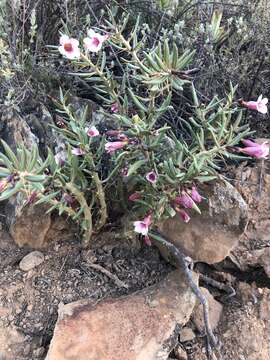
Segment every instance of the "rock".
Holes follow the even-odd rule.
[[[51,215],[46,213],[47,207],[43,205],[35,206],[33,205],[21,208],[20,203],[20,195],[10,200],[8,207],[12,206],[11,212],[14,213],[13,217],[10,216],[9,230],[12,237],[19,246],[28,245],[33,248],[41,248],[44,244],[46,235],[51,225]]]
[[[44,259],[44,255],[39,251],[33,251],[25,256],[20,262],[19,265],[19,267],[21,270],[26,272],[43,263]]]
[[[184,342],[191,341],[196,337],[192,329],[191,328],[183,327],[185,328],[181,329],[180,336],[180,342]]]
[[[244,230],[247,220],[247,205],[237,190],[227,182],[217,182],[212,185],[207,186],[202,192],[207,199],[200,206],[202,214],[192,213],[190,223],[185,223],[177,216],[160,224],[160,231],[167,237],[188,256],[190,256],[193,260],[205,262],[211,264],[222,261],[232,250],[238,244],[240,236]],[[163,255],[165,251],[159,246]]]
[[[270,192],[270,162],[266,160],[263,168],[260,164],[253,168],[247,167],[238,169],[236,173],[236,182],[238,190],[248,204],[248,215],[249,221],[245,232],[245,236],[240,241],[239,245],[232,252],[231,257],[234,263],[238,266],[240,270],[245,271],[250,270],[250,268],[260,266],[264,268],[266,274],[270,277],[270,208],[269,196]]]
[[[250,294],[254,294],[255,290],[251,285],[250,287],[246,286],[242,286],[241,295],[237,290],[238,298],[237,306],[232,306],[232,303],[228,304],[226,311],[226,317],[222,317],[221,325],[219,325],[220,341],[222,345],[221,352],[224,359],[228,359],[263,360],[270,360],[270,326],[269,315],[266,314],[264,308],[263,313],[259,311],[262,305],[260,304],[264,303],[263,308],[269,300],[270,290],[262,288],[261,290],[262,300],[255,303],[249,300]]]
[[[23,358],[22,354],[24,353],[24,349],[26,345],[26,338],[15,328],[17,327],[10,326],[8,327],[0,327],[0,359],[3,360],[10,360],[21,359]]]
[[[209,291],[205,288],[201,287],[200,289],[206,298],[208,303],[209,309],[209,319],[212,330],[214,330],[217,326],[222,314],[223,308],[222,304],[215,300],[214,298]],[[200,332],[203,333],[205,329],[203,315],[203,308],[201,304],[198,304],[194,310],[194,311],[192,315],[192,320]]]
[[[174,351],[175,353],[176,358],[179,360],[188,360],[187,354],[185,350],[179,345],[178,345]]]
[[[130,295],[116,299],[108,299],[95,304],[89,300],[80,301],[59,307],[59,316],[46,360],[89,360],[93,359],[108,360],[116,360],[120,359],[131,360],[165,360],[176,343],[179,330],[188,320],[195,304],[195,298],[191,290],[186,284],[181,271],[175,271],[167,276],[163,281],[154,286]]]

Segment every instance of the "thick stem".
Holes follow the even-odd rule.
[[[88,247],[90,244],[91,239],[93,230],[91,207],[89,207],[83,194],[79,189],[71,183],[66,183],[65,187],[70,193],[74,195],[76,199],[79,203],[83,210],[84,216],[84,225],[83,232],[84,230],[82,243],[83,247]]]
[[[100,205],[100,217],[99,222],[97,227],[97,231],[99,231],[105,224],[107,220],[108,215],[104,189],[103,188],[102,182],[99,177],[98,173],[95,170],[95,164],[93,158],[93,154],[90,152],[88,152],[87,159],[89,161],[90,165],[93,170],[93,175],[92,175],[97,191],[97,195]]]

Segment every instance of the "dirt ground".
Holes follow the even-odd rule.
[[[29,360],[44,359],[47,351],[57,317],[57,310],[59,302],[68,303],[79,299],[90,298],[97,300],[110,296],[114,297],[134,292],[157,282],[167,274],[172,267],[161,259],[157,249],[144,246],[136,254],[123,245],[113,246],[105,245],[95,251],[82,251],[77,241],[51,243],[47,249],[42,251],[45,256],[45,260],[42,264],[28,272],[23,272],[19,267],[20,260],[28,253],[30,249],[21,249],[17,247],[7,233],[2,232],[0,240],[0,351],[2,342],[9,341],[14,355],[9,358],[15,360]],[[112,279],[99,270],[91,268],[91,264],[97,264],[118,278]],[[1,337],[1,328],[9,327],[11,340]]]

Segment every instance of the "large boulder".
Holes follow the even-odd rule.
[[[167,360],[169,353],[176,343],[180,328],[188,321],[195,304],[195,296],[185,282],[183,275],[180,271],[174,271],[158,284],[128,296],[115,299],[109,299],[96,303],[89,301],[82,301],[60,306],[59,311],[59,316],[46,360],[116,360],[120,359],[131,360]],[[193,279],[197,281],[195,274]]]
[[[191,219],[189,223],[185,223],[177,216],[167,220],[160,225],[160,231],[174,244],[187,255],[196,261],[200,261],[212,264],[222,261],[238,243],[240,236],[243,232],[247,222],[248,208],[246,203],[236,188],[226,181],[218,181],[213,184],[205,187],[202,192],[207,199],[200,204],[202,214],[194,213],[191,214]],[[161,250],[164,255],[164,250]]]

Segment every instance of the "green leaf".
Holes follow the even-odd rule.
[[[56,198],[56,197],[60,192],[61,191],[57,191],[50,194],[46,195],[44,195],[37,201],[34,203],[36,204],[49,203],[52,199]]]
[[[46,181],[44,180],[48,177],[45,175],[28,175],[24,176],[24,178],[26,181],[35,182],[41,182]]]
[[[127,176],[130,176],[136,172],[137,172],[138,169],[146,163],[146,162],[145,158],[144,160],[139,160],[132,165],[130,166],[128,171]]]
[[[13,151],[11,149],[9,145],[3,140],[1,140],[3,146],[6,154],[9,159],[13,165],[17,168],[19,167],[19,163],[17,158]]]
[[[24,184],[22,181],[20,181],[16,183],[15,186],[4,191],[0,196],[0,201],[2,201],[6,200],[17,193],[18,192],[23,188]]]

